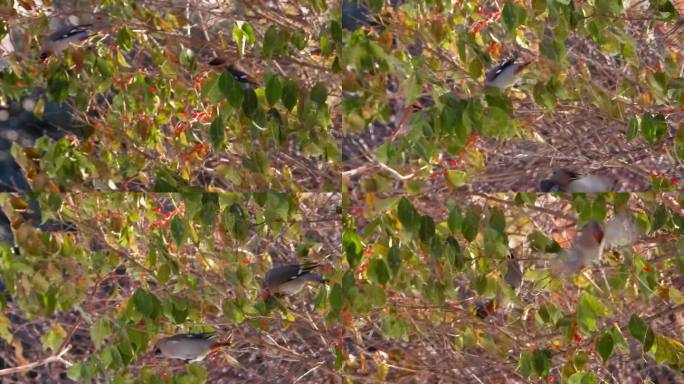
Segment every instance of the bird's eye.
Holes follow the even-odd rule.
[[[154,355],[159,355],[161,354],[161,350],[160,348],[156,348],[154,352],[156,354]]]

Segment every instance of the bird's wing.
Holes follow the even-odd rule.
[[[507,68],[514,64],[515,60],[518,57],[514,56],[510,58],[509,58],[499,65],[486,73],[486,80],[488,81],[492,81],[499,75]]]
[[[268,271],[265,278],[266,284],[279,285],[289,281],[297,279],[303,275],[307,274],[320,265],[316,263],[304,263],[302,264],[294,264],[277,266]]]
[[[170,339],[176,341],[189,339],[198,340],[205,340],[209,339],[214,336],[215,336],[216,332],[207,332],[205,333],[188,333],[178,334],[170,337]]]
[[[583,192],[592,193],[605,192],[609,192],[613,189],[615,182],[613,179],[604,176],[592,175],[587,175],[572,181],[571,186],[569,192]]]
[[[92,24],[85,24],[81,25],[73,25],[62,28],[51,34],[48,38],[52,41],[55,41],[69,38],[73,36],[81,33],[86,32],[88,27],[92,26]]]
[[[623,212],[618,214],[606,222],[605,227],[605,242],[608,247],[618,247],[629,246],[638,240],[641,235],[637,228],[635,218],[626,213]]]

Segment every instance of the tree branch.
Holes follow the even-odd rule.
[[[65,366],[69,367],[73,364],[62,357],[65,354],[71,349],[71,345],[68,345],[57,354],[48,357],[42,360],[19,366],[11,368],[0,369],[0,376],[3,376],[31,370],[35,368],[55,362],[62,362]]]

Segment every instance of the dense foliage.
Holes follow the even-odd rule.
[[[345,173],[354,178],[353,186],[368,192],[395,190],[397,183],[404,191],[426,191],[437,186],[471,186],[481,191],[538,190],[539,180],[550,175],[554,167],[567,166],[583,171],[606,169],[619,175],[627,191],[672,188],[670,178],[681,178],[684,101],[682,70],[684,51],[680,34],[669,35],[665,33],[680,16],[670,1],[572,1],[550,0],[516,1],[437,1],[399,1],[397,5],[381,7],[382,1],[368,1],[367,16],[379,21],[377,25],[346,32],[340,57],[344,68],[342,88],[347,94],[343,103],[345,141],[343,153]],[[522,74],[519,86],[503,91],[482,88],[485,72],[517,53],[522,61],[531,63]],[[394,140],[388,140],[392,133],[403,132]]]
[[[218,9],[208,3],[197,3],[189,10],[183,2],[170,7],[164,2],[109,1],[75,8],[60,5],[50,18],[35,3],[0,1],[0,12],[11,14],[9,19],[0,18],[0,39],[9,35],[18,47],[0,75],[0,106],[29,95],[37,99],[33,113],[41,119],[51,119],[44,113],[46,101],[63,102],[79,116],[77,135],[70,134],[58,140],[39,139],[33,148],[14,148],[13,153],[35,191],[110,190],[152,190],[156,191],[197,190],[336,190],[340,182],[334,167],[341,154],[332,134],[333,126],[329,95],[338,93],[330,67],[336,59],[336,45],[330,35],[329,12],[325,1],[278,1],[275,8],[258,7],[250,2],[240,2]],[[101,33],[81,48],[70,48],[41,65],[37,57],[50,20],[68,17],[81,23],[93,23],[92,29]],[[256,80],[257,87],[247,87],[220,65],[208,65],[222,60],[227,64],[237,63]]]

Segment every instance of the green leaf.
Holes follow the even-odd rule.
[[[64,69],[60,69],[53,73],[48,79],[48,93],[54,100],[59,102],[65,100],[68,95],[69,81],[69,77],[68,72]]]
[[[212,147],[215,153],[222,151],[225,143],[225,130],[223,120],[220,116],[216,116],[213,120],[210,127],[209,134]]]
[[[684,123],[681,123],[678,128],[675,135],[674,146],[674,152],[677,157],[680,161],[684,160]]]
[[[285,81],[282,91],[281,99],[283,104],[287,109],[291,111],[297,103],[297,99],[299,91],[296,83],[289,79]]]
[[[479,58],[476,57],[470,62],[468,71],[470,76],[474,79],[478,79],[482,74],[483,70],[481,62],[480,62]]]
[[[625,352],[629,352],[629,346],[620,328],[617,324],[613,324],[610,330],[610,332],[616,348],[621,351]]]
[[[239,84],[235,84],[229,91],[227,98],[230,105],[236,109],[241,107],[245,96],[245,92],[243,87]]]
[[[337,20],[332,19],[330,23],[330,29],[331,35],[334,41],[341,43],[342,41],[343,31],[341,23]]]
[[[424,243],[429,243],[432,238],[435,234],[435,225],[433,219],[429,215],[425,215],[421,217],[420,223],[419,236],[420,240]]]
[[[278,76],[274,75],[269,75],[266,81],[266,85],[265,94],[267,100],[270,105],[274,105],[276,103],[280,100],[282,94],[283,86]]]
[[[463,220],[463,217],[460,209],[458,206],[454,206],[454,207],[450,209],[447,221],[448,226],[451,232],[460,232]]]
[[[250,227],[243,209],[238,203],[233,203],[230,207],[224,210],[223,216],[224,228],[235,238],[240,241],[246,239]]]
[[[612,353],[614,346],[614,341],[610,333],[605,333],[596,341],[596,347],[598,351],[604,362],[606,362]]]
[[[231,91],[236,85],[236,81],[232,73],[227,70],[225,70],[221,75],[218,80],[218,87],[222,94],[226,97],[231,97]]]
[[[646,114],[642,116],[641,127],[641,133],[645,140],[651,144],[655,144],[662,139],[663,135],[667,132],[667,124],[664,116],[659,114],[657,115]]]
[[[399,201],[397,209],[397,213],[399,221],[406,230],[410,232],[417,228],[420,222],[419,219],[419,214],[410,202],[409,200],[404,197],[402,197]]]
[[[655,339],[655,335],[651,327],[648,327],[648,329],[644,338],[643,346],[643,350],[645,353],[650,351],[654,343]]]
[[[586,292],[583,292],[578,302],[576,312],[579,325],[585,330],[595,330],[597,325],[597,317],[605,316],[611,313],[607,306],[603,305],[597,298]]]
[[[149,318],[156,319],[159,315],[161,309],[161,305],[159,301],[154,294],[150,293],[143,289],[139,288],[135,291],[132,297],[134,305],[137,311],[144,316]]]
[[[454,267],[458,270],[462,270],[465,264],[465,259],[463,253],[459,244],[457,240],[453,236],[449,236],[446,240],[446,245],[444,249],[445,256]]]
[[[101,317],[92,324],[90,328],[90,336],[94,346],[99,349],[106,338],[111,335],[111,330],[108,319],[105,316]]]
[[[628,125],[628,129],[626,135],[627,142],[633,140],[636,136],[638,132],[640,123],[640,118],[636,116],[633,116],[630,120]]]
[[[171,233],[174,240],[176,244],[176,246],[180,248],[185,242],[187,238],[189,232],[187,227],[187,223],[177,215],[171,220]]]
[[[275,51],[276,49],[278,38],[278,31],[276,27],[271,24],[266,31],[264,37],[262,45],[262,53],[265,59],[270,59]]]
[[[531,353],[527,350],[523,350],[520,354],[518,365],[518,369],[525,378],[528,378],[532,373],[533,368],[532,367],[532,358]]]
[[[507,30],[509,35],[513,34],[518,25],[517,22],[517,14],[515,4],[508,0],[507,0],[502,11],[502,17],[504,25]]]
[[[255,91],[252,89],[246,89],[244,92],[244,101],[242,106],[244,114],[249,117],[253,117],[258,109],[258,100]]]
[[[483,119],[482,130],[481,132],[483,136],[499,139],[507,139],[512,137],[515,133],[511,128],[511,116],[503,109],[496,107],[489,107],[486,111],[487,118]]]
[[[380,284],[384,284],[388,282],[390,277],[390,272],[388,267],[384,259],[378,258],[374,258],[370,260],[368,267],[368,276],[370,280],[376,283]]]
[[[51,349],[54,353],[64,340],[67,335],[66,332],[59,324],[52,325],[47,332],[41,336],[41,342],[44,349]]]
[[[394,276],[396,276],[401,266],[401,256],[399,247],[395,243],[389,250],[387,256],[387,263]]]
[[[643,343],[645,337],[648,330],[648,326],[637,314],[633,314],[630,318],[628,325],[629,332],[634,338]]]
[[[117,42],[118,46],[126,52],[130,51],[132,47],[133,43],[133,33],[127,26],[123,26],[125,27],[120,28],[117,34]]]
[[[344,302],[343,294],[341,286],[339,284],[335,284],[332,288],[329,295],[329,301],[332,309],[336,312],[338,312],[342,309]]]
[[[471,206],[467,209],[466,216],[463,222],[462,232],[465,239],[471,242],[475,239],[479,231],[480,218],[480,214],[479,210]]]
[[[351,268],[355,268],[361,259],[363,248],[360,240],[357,234],[352,231],[344,231],[342,238],[342,245],[344,254],[347,261]]]
[[[323,82],[319,82],[310,90],[310,97],[312,101],[313,101],[321,107],[325,105],[327,97],[327,91],[326,86]]]
[[[390,338],[398,340],[408,341],[409,335],[409,324],[407,320],[401,319],[391,315],[386,317],[382,321],[382,330],[385,335]]]
[[[535,230],[528,236],[528,240],[532,249],[543,252],[555,252],[560,251],[560,247],[558,243],[548,237],[540,231]]]
[[[179,59],[179,63],[183,66],[192,69],[196,67],[196,61],[195,54],[193,50],[189,48],[182,48],[180,52]],[[125,61],[125,57],[122,55],[120,51],[117,51],[117,61],[121,66],[129,68],[131,66]]]
[[[551,365],[550,354],[548,350],[537,349],[532,352],[532,366],[534,370],[537,375],[543,378],[547,376],[549,372]]]
[[[186,370],[188,374],[183,376],[190,379],[189,383],[193,383],[202,384],[206,382],[207,378],[207,373],[205,368],[201,365],[192,363],[186,366]]]

